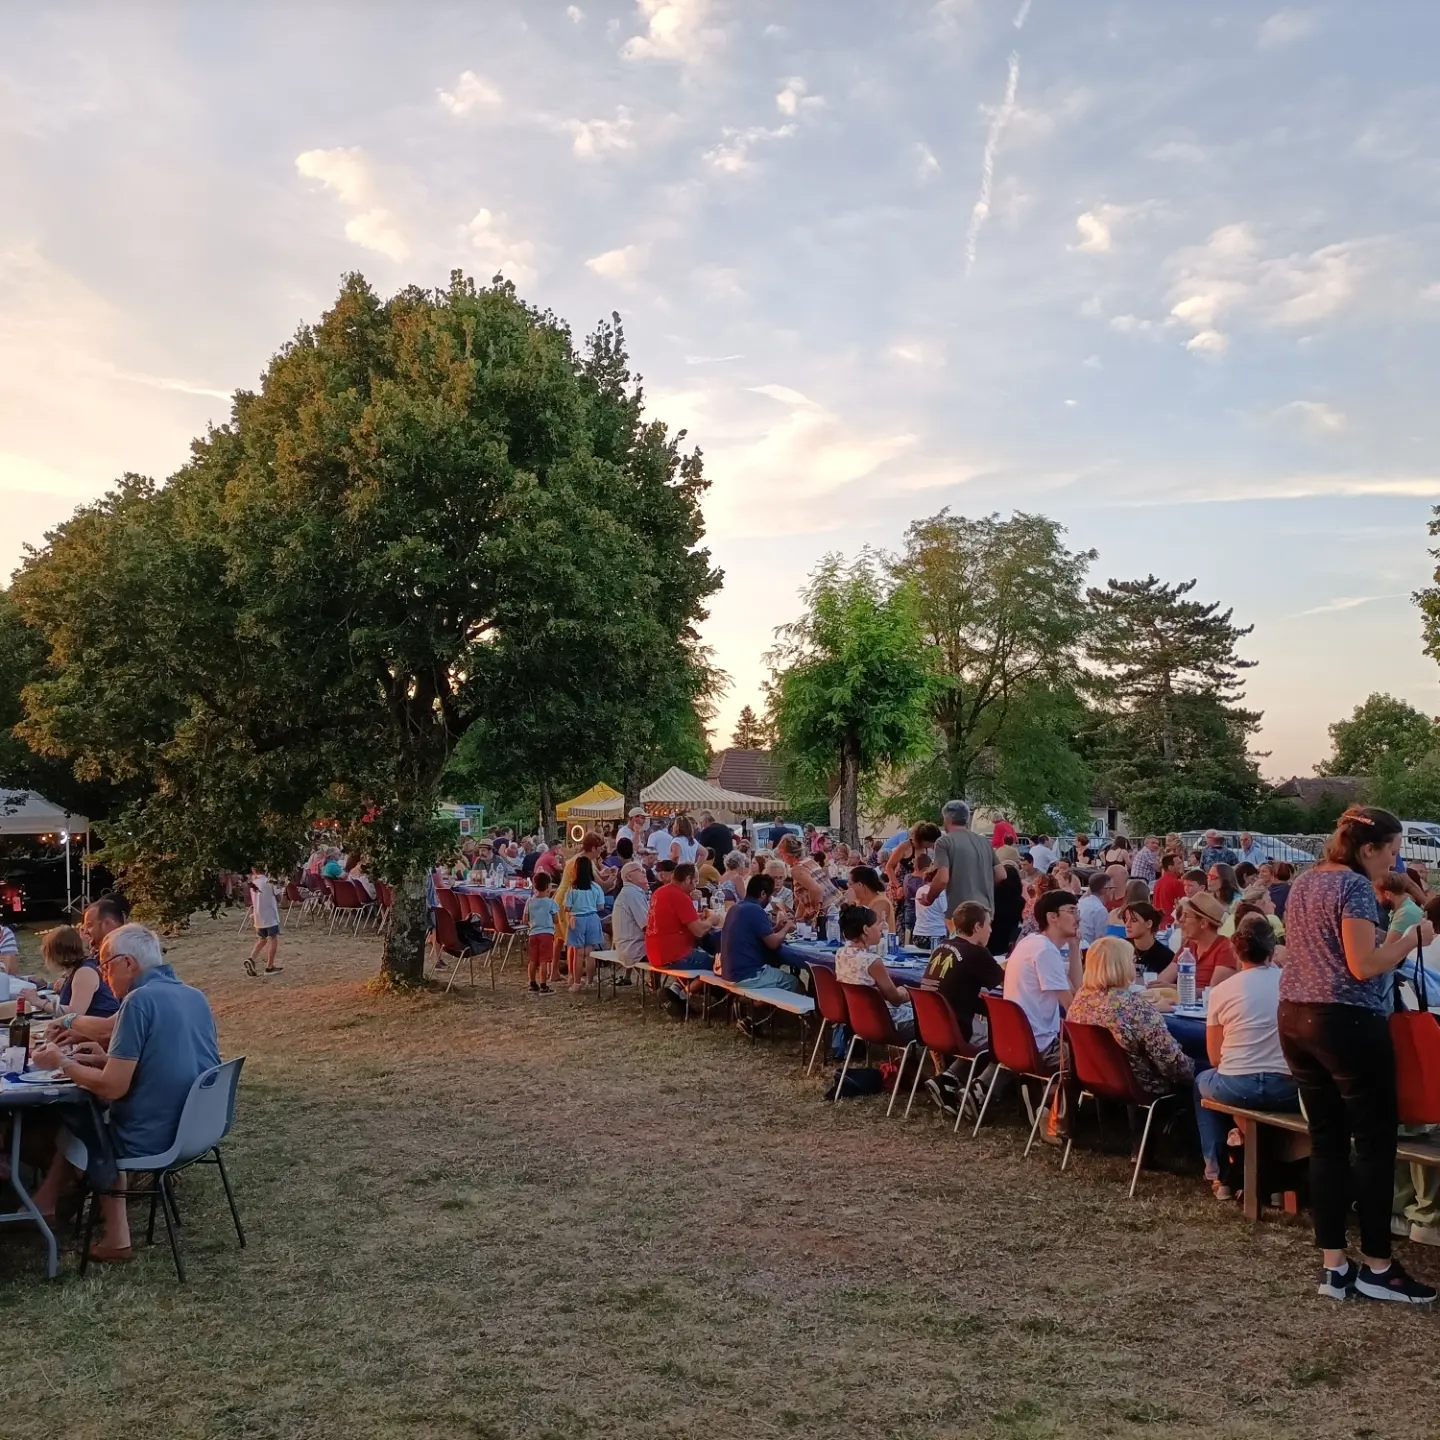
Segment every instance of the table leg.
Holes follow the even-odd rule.
[[[46,1276],[52,1279],[58,1275],[58,1247],[53,1231],[33,1201],[21,1178],[21,1149],[23,1110],[18,1107],[12,1110],[11,1171],[10,1182],[18,1197],[24,1210],[36,1223],[45,1241],[47,1249]]]
[[[1256,1221],[1260,1219],[1261,1199],[1259,1193],[1259,1166],[1260,1126],[1254,1122],[1236,1117],[1243,1128],[1244,1143],[1243,1162],[1243,1210],[1247,1220]]]

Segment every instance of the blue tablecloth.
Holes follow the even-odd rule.
[[[1206,1021],[1204,1017],[1178,1015],[1172,1012],[1164,1016],[1166,1027],[1184,1052],[1197,1063],[1197,1069],[1211,1068],[1205,1044]]]
[[[907,947],[886,957],[886,967],[893,980],[900,985],[917,984],[923,977],[928,961],[928,953]],[[792,939],[786,942],[785,949],[801,954],[808,964],[825,968],[833,972],[839,945],[823,941],[796,941]]]

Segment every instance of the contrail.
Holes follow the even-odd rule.
[[[1021,6],[1014,20],[1014,27],[1018,30],[1023,29],[1033,4],[1033,0],[1022,0]]]
[[[979,234],[989,214],[996,154],[1002,133],[1014,113],[1020,62],[1019,52],[1012,52],[1009,58],[1008,78],[1004,99],[992,118],[983,154],[980,192],[974,205],[966,243],[966,276],[971,273],[975,260]]]

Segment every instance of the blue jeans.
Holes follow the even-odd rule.
[[[1298,1110],[1298,1087],[1290,1075],[1272,1072],[1227,1076],[1214,1069],[1198,1072],[1194,1081],[1194,1105],[1205,1165],[1205,1178],[1212,1180],[1220,1177],[1220,1154],[1232,1122],[1225,1114],[1202,1107],[1201,1100],[1208,1099],[1247,1108],[1281,1112]]]

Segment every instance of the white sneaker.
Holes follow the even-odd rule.
[[[1412,1242],[1432,1246],[1440,1246],[1440,1227],[1426,1226],[1416,1223],[1409,1226],[1408,1237]]]

